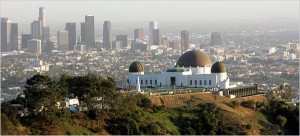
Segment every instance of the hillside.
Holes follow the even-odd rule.
[[[221,115],[224,119],[223,121],[227,123],[227,124],[231,124],[234,122],[239,126],[250,124],[253,126],[252,129],[247,131],[247,134],[255,135],[260,134],[259,131],[260,128],[268,127],[272,127],[271,123],[267,121],[265,116],[264,116],[260,113],[255,111],[254,109],[246,108],[242,106],[232,107],[230,103],[230,102],[235,100],[239,102],[250,100],[252,100],[256,102],[267,102],[267,98],[264,96],[254,96],[242,98],[237,98],[231,99],[227,97],[223,96],[217,96],[213,94],[209,93],[194,93],[190,94],[170,95],[154,96],[150,97],[151,102],[155,105],[160,106],[164,106],[169,108],[173,108],[191,105],[196,105],[202,103],[212,103],[214,104],[222,110]],[[267,124],[269,125],[262,126],[258,123],[260,122],[261,123]]]

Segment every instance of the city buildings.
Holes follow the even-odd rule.
[[[149,45],[147,49],[150,49],[150,45],[151,47],[154,43],[153,44],[154,40],[153,37],[153,33],[154,29],[158,29],[157,24],[157,22],[155,21],[153,21],[149,23],[149,36],[148,45]]]
[[[107,50],[113,49],[112,48],[112,30],[110,21],[104,21],[103,28],[103,48]]]
[[[91,48],[95,48],[95,33],[94,16],[92,15],[86,15],[85,18],[85,22],[83,23],[81,23],[81,33],[82,31],[81,35],[82,37],[81,42],[86,45],[88,50],[93,49]]]
[[[152,33],[153,31],[153,33],[152,37],[153,35],[152,39],[153,37],[152,45],[161,45],[162,43],[162,36],[159,29],[153,29]]]
[[[214,33],[211,33],[211,45],[214,45],[212,46],[217,45],[221,45],[221,33],[216,32],[212,32]]]
[[[120,41],[118,42],[120,42],[120,47],[124,49],[125,48],[128,46],[128,36],[126,35],[117,35],[116,38],[116,42]]]
[[[27,41],[28,51],[29,52],[36,55],[40,55],[42,52],[41,40],[39,39],[32,39]]]
[[[189,32],[187,31],[181,31],[181,51],[184,52],[188,49],[189,49]]]
[[[69,50],[74,50],[74,46],[77,45],[76,40],[76,23],[74,22],[72,23],[66,23],[66,25],[65,30],[68,31],[69,48]]]
[[[57,38],[58,48],[59,50],[64,51],[69,50],[69,35],[68,31],[58,31],[57,34]]]
[[[11,21],[7,18],[1,18],[1,52],[5,52],[9,51],[11,39]]]
[[[134,29],[134,41],[144,41],[145,39],[144,29],[142,28],[137,28],[139,29]]]
[[[33,37],[31,34],[25,34],[25,33],[21,35],[21,49],[27,49],[28,45],[27,43],[29,43],[27,41],[34,38]]]

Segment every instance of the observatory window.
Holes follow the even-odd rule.
[[[190,85],[192,85],[192,80],[190,80]]]
[[[147,82],[145,84],[147,85],[148,84],[148,80],[144,81]]]
[[[211,85],[211,80],[209,80],[209,85]]]
[[[155,85],[157,85],[157,80],[155,80]]]
[[[141,86],[143,84],[143,80],[141,80]]]
[[[207,85],[207,83],[205,79],[204,81],[204,85]]]
[[[197,85],[197,80],[193,81],[195,82],[195,85]]]
[[[202,80],[200,80],[199,83],[199,85],[202,85]]]
[[[150,85],[152,85],[152,80],[150,80]]]

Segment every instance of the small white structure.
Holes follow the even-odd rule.
[[[67,108],[71,106],[79,106],[79,104],[80,106],[79,101],[77,97],[73,98],[66,97],[64,101],[58,102],[57,102],[56,106],[58,106],[60,108]]]

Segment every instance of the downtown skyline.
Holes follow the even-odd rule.
[[[144,1],[140,2],[134,1],[91,1],[87,2],[79,1],[12,1],[1,1],[1,17],[6,17],[19,24],[19,32],[29,32],[30,28],[29,24],[32,20],[36,20],[38,15],[37,8],[40,7],[44,7],[47,13],[46,17],[47,25],[51,27],[51,32],[63,30],[66,22],[76,22],[77,24],[83,21],[83,17],[90,14],[95,16],[95,31],[102,30],[102,23],[107,20],[112,21],[113,27],[117,29],[126,29],[125,26],[133,28],[134,27],[141,27],[148,28],[148,22],[155,20],[159,22],[161,27],[168,26],[168,22],[178,22],[184,27],[185,24],[217,22],[233,22],[235,23],[268,19],[273,18],[299,18],[299,1],[264,1],[260,2],[256,1],[205,1],[176,1],[172,2],[168,1]],[[81,26],[77,25],[77,29]]]

